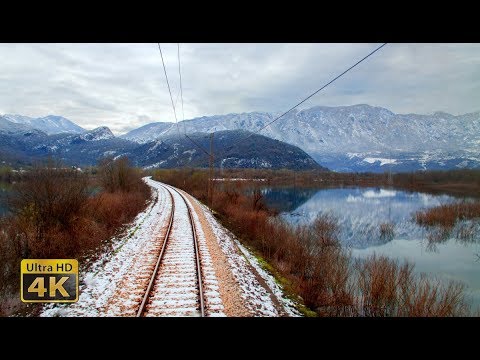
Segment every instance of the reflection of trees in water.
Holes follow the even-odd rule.
[[[394,237],[395,233],[394,231],[395,225],[393,222],[384,222],[386,223],[381,223],[379,228],[380,232],[380,239],[385,241],[385,243],[392,241]]]
[[[468,223],[461,223],[458,230],[457,231],[456,238],[461,242],[466,243],[464,244],[472,243],[476,242],[478,240],[479,230],[478,222],[472,221]]]
[[[265,200],[268,206],[280,212],[291,212],[293,211],[305,203],[311,198],[319,191],[318,189],[286,188],[271,188],[269,189],[265,189],[264,194]]]
[[[468,221],[464,221],[458,222],[454,227],[442,226],[431,226],[427,227],[427,231],[426,238],[427,242],[426,246],[426,250],[432,252],[438,252],[438,245],[444,244],[450,239],[454,238],[456,242],[466,246],[475,243],[480,243],[480,220],[470,220]]]
[[[367,248],[373,246],[379,246],[387,244],[394,239],[396,224],[393,222],[384,222],[379,224],[364,224],[361,226],[354,226],[344,223],[340,224],[341,232],[341,237],[343,245],[355,248]]]
[[[426,236],[427,242],[426,247],[426,251],[431,252],[438,252],[438,248],[437,245],[445,243],[450,237],[450,230],[444,227],[438,227],[440,228],[430,229]]]

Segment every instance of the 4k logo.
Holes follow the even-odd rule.
[[[78,261],[74,259],[24,259],[21,263],[21,300],[24,302],[74,302],[78,301]]]

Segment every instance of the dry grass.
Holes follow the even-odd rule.
[[[438,225],[450,229],[460,220],[464,220],[480,218],[480,200],[475,202],[464,202],[452,204],[446,204],[431,208],[427,210],[418,212],[415,214],[416,222],[421,225],[426,226],[436,226]]]

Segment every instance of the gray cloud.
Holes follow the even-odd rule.
[[[153,121],[175,121],[164,76],[157,44],[0,44],[0,113],[14,113],[32,116],[62,115],[87,128],[106,125],[118,134]],[[284,111],[374,49],[378,44],[181,44],[183,90],[185,118],[236,112],[263,111]],[[362,103],[385,107],[397,113],[431,113],[439,110],[457,114],[479,111],[478,96],[480,92],[480,44],[390,44],[302,106],[324,105],[335,106]],[[161,44],[174,97],[177,101],[177,115],[182,118],[179,94],[177,51],[176,44]]]

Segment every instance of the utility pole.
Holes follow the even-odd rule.
[[[210,207],[212,207],[213,197],[213,177],[214,155],[213,150],[214,152],[213,145],[213,141],[214,135],[213,131],[210,135],[210,143],[209,172],[209,179],[208,196]]]
[[[295,169],[293,169],[294,175],[293,173],[294,177],[294,209],[295,211],[297,204],[296,206],[297,202],[296,189],[296,173]]]

